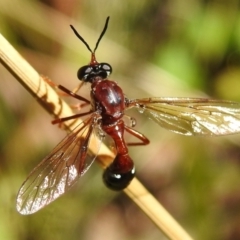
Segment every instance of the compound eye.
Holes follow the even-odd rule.
[[[106,73],[106,76],[108,76],[112,73],[112,69],[111,65],[110,65],[107,63],[100,63],[99,66],[100,70]]]
[[[83,81],[87,81],[88,79],[89,73],[90,75],[93,69],[91,66],[87,65],[82,67],[78,70],[77,75],[78,79]]]

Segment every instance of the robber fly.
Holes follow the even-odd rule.
[[[85,120],[79,125],[56,146],[29,175],[18,192],[16,208],[22,214],[31,214],[41,209],[56,199],[63,194],[88,170],[96,156],[89,157],[88,152],[88,146],[93,137],[100,143],[106,135],[110,136],[115,143],[116,153],[115,158],[109,166],[104,170],[103,179],[107,187],[114,190],[122,190],[128,186],[135,174],[135,169],[133,161],[128,153],[128,146],[145,145],[150,142],[144,135],[133,129],[135,121],[133,119],[131,126],[127,125],[124,121],[125,111],[131,108],[137,108],[140,112],[144,112],[160,126],[176,133],[188,136],[194,135],[217,136],[238,133],[240,132],[240,103],[199,98],[154,98],[130,99],[125,96],[120,86],[119,87],[115,81],[107,79],[112,71],[112,67],[107,63],[98,63],[95,57],[95,52],[101,40],[107,29],[109,18],[108,16],[103,30],[99,38],[93,51],[72,25],[71,27],[75,34],[87,48],[91,53],[91,60],[89,64],[80,68],[77,74],[79,80],[91,84],[90,101],[71,91],[60,85],[57,87],[61,90],[66,93],[90,106],[89,111],[64,118],[55,119],[52,123],[61,123],[65,121],[83,116],[87,116]],[[126,143],[123,136],[125,131],[134,136],[138,141],[134,143]]]

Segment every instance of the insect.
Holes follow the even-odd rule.
[[[99,147],[105,135],[110,136],[115,144],[116,152],[115,158],[109,166],[104,170],[103,179],[107,187],[114,190],[121,190],[127,187],[135,175],[135,169],[133,161],[128,153],[128,146],[148,145],[149,141],[144,135],[133,129],[135,122],[132,118],[130,126],[124,122],[125,111],[131,108],[136,108],[141,112],[145,113],[160,126],[176,133],[188,136],[195,135],[200,135],[217,136],[238,133],[240,132],[240,103],[199,98],[154,98],[130,99],[125,96],[122,89],[114,81],[107,79],[112,71],[112,67],[107,63],[98,63],[95,57],[95,52],[100,42],[108,27],[109,18],[108,16],[103,30],[100,35],[93,51],[72,25],[71,27],[77,37],[78,37],[91,53],[91,60],[89,64],[80,68],[77,74],[78,78],[85,83],[91,83],[90,101],[71,91],[60,85],[58,87],[60,90],[90,106],[89,111],[65,118],[55,119],[52,123],[58,123],[86,115],[86,119],[61,141],[40,163],[29,175],[22,185],[18,193],[16,206],[18,211],[22,214],[31,214],[41,209],[56,199],[63,194],[88,170],[96,156],[88,156],[88,146],[90,141],[94,138],[99,143]],[[130,143],[126,143],[124,137],[124,132],[127,132],[137,138],[136,142]]]

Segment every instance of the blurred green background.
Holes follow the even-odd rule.
[[[106,17],[110,16],[109,28],[100,45],[96,54],[99,61],[111,63],[114,72],[110,78],[117,81],[129,98],[153,96],[190,97],[208,97],[240,101],[240,26],[239,1],[235,0],[228,1],[174,0],[163,1],[157,0],[121,1],[65,0],[10,0],[0,0],[0,31],[5,37],[41,74],[49,76],[54,82],[72,89],[78,84],[76,73],[79,67],[89,62],[90,58],[89,52],[71,31],[69,24],[73,24],[93,48],[104,25]],[[69,239],[73,240],[126,239],[136,240],[166,239],[150,220],[122,193],[116,193],[106,189],[101,180],[102,171],[96,163],[91,168],[71,191],[41,211],[31,216],[22,216],[15,211],[15,200],[18,189],[30,171],[61,139],[66,134],[50,123],[51,118],[20,84],[13,78],[7,70],[0,66],[0,218],[0,239],[9,240],[58,240]],[[139,113],[132,111],[128,113],[137,118],[138,122],[136,128],[146,135],[152,142],[148,146],[131,148],[130,153],[137,166],[137,175],[143,183],[194,239],[215,240],[240,240],[240,135],[217,138],[209,137],[185,137],[166,131]],[[89,90],[83,91],[83,96],[87,96]]]

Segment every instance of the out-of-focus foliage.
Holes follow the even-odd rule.
[[[129,98],[152,96],[158,97],[165,96],[203,96],[240,101],[240,25],[239,0],[222,1],[176,0],[161,1],[157,0],[123,1],[86,0],[78,1],[44,0],[40,1],[0,0],[0,31],[39,72],[50,77],[53,81],[72,89],[78,84],[76,76],[77,68],[89,62],[90,53],[76,38],[69,27],[72,23],[93,48],[107,16],[111,17],[108,31],[97,49],[97,58],[112,65],[114,74],[109,78],[117,81]],[[74,188],[63,197],[33,216],[20,216],[15,209],[15,198],[20,185],[30,171],[53,147],[65,134],[49,123],[51,119],[25,90],[4,68],[0,66],[0,217],[0,240],[33,239],[58,240],[69,239],[73,240],[124,239],[166,239],[162,234],[138,208],[122,193],[112,192],[104,187],[101,180],[101,169],[95,164]],[[235,240],[240,238],[240,136],[234,136],[218,138],[194,138],[179,136],[161,129],[154,123],[135,112],[129,112],[139,120],[136,128],[144,133],[151,141],[150,146],[131,148],[130,152],[137,165],[137,175],[145,185],[177,220],[195,239],[214,240]],[[87,98],[89,90],[87,88],[80,93]]]

